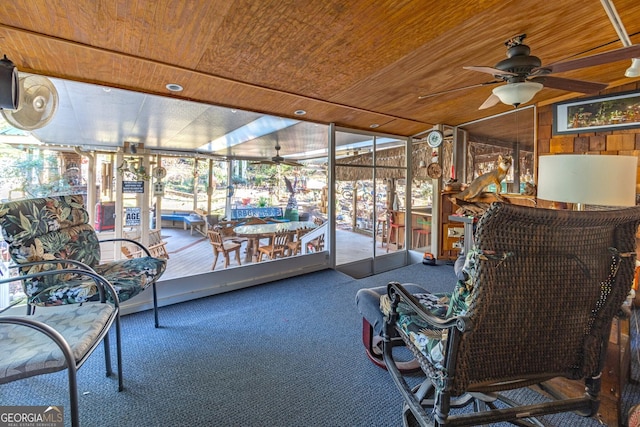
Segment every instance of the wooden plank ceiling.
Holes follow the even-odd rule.
[[[367,130],[376,123],[376,131],[407,136],[421,132],[437,124],[458,125],[513,109],[501,104],[483,111],[477,109],[491,93],[491,86],[468,89],[420,100],[418,96],[491,81],[492,76],[462,69],[466,65],[494,65],[505,57],[505,39],[526,32],[526,42],[543,65],[623,47],[599,0],[578,3],[573,0],[538,1],[516,0],[439,1],[357,0],[290,1],[274,0],[196,0],[187,2],[180,0],[34,0],[4,2],[0,11],[0,54],[6,54],[22,71],[88,83],[296,119],[294,110],[306,110],[303,120]],[[563,73],[558,76],[606,83],[613,87],[632,81],[623,76],[631,61],[627,60]],[[636,0],[613,0],[633,43],[640,43],[640,3]],[[581,95],[547,88],[537,94],[533,102],[546,103]],[[165,89],[167,82],[183,85],[185,91],[175,94]]]

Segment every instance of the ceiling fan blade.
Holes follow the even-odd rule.
[[[506,71],[500,70],[499,69],[487,66],[464,66],[463,69],[481,72],[491,74],[495,76],[516,76],[519,74]]]
[[[578,80],[574,79],[570,79],[552,76],[541,76],[537,77],[534,77],[529,80],[541,83],[546,87],[550,88],[559,89],[572,92],[578,92],[588,94],[598,92],[606,88],[608,85],[603,83]]]
[[[609,63],[627,59],[637,58],[640,57],[640,45],[633,45],[631,46],[617,49],[581,58],[574,59],[547,65],[539,68],[548,72],[555,73],[562,72]],[[536,72],[535,68],[532,72]]]
[[[484,102],[479,108],[480,110],[489,108],[499,103],[500,101],[499,97],[492,93]]]
[[[418,96],[419,101],[420,100],[449,93],[473,88],[478,87],[486,86],[494,84],[503,83],[499,80],[493,80],[495,81],[486,82],[462,87],[436,92],[430,94]]]
[[[257,161],[253,161],[249,164],[256,165],[286,165],[294,167],[303,167],[304,165],[300,163],[294,161],[284,160],[272,161],[274,160],[261,160]]]
[[[300,163],[293,161],[285,160],[280,162],[281,164],[290,166],[295,167],[300,167],[304,166]]]

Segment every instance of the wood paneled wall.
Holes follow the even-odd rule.
[[[628,155],[639,157],[639,167],[636,173],[637,194],[640,194],[640,128],[624,130],[604,132],[582,133],[566,135],[552,135],[553,115],[553,105],[547,105],[538,108],[538,138],[537,142],[538,156],[553,154],[572,154]],[[611,90],[605,91],[601,94],[608,94],[635,90],[640,92],[640,82],[635,82]]]

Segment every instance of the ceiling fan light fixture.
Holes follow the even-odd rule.
[[[638,58],[633,58],[631,67],[628,68],[625,72],[625,76],[629,78],[638,77],[640,76],[640,59]]]
[[[492,90],[493,94],[499,98],[501,102],[508,105],[512,105],[516,107],[529,101],[543,88],[543,84],[535,82],[526,81],[524,82],[511,83],[497,87]]]

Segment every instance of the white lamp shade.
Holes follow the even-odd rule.
[[[541,83],[525,81],[527,82],[511,83],[494,88],[492,91],[503,103],[516,106],[523,104],[531,100],[535,95],[539,91],[544,87]]]
[[[605,206],[635,206],[637,163],[637,158],[633,156],[603,155],[550,155],[539,157],[537,197],[544,200]]]

